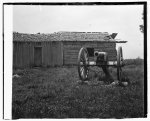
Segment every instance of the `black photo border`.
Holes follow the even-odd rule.
[[[3,94],[3,112],[2,116],[3,114],[3,120],[4,118],[4,102],[5,104],[4,97],[4,62],[5,64],[4,55],[4,36],[5,38],[4,29],[5,29],[4,24],[5,23],[4,16],[4,6],[7,5],[44,5],[42,6],[47,5],[59,5],[63,6],[61,5],[78,6],[76,5],[80,6],[89,5],[89,6],[94,5],[111,5],[109,6],[114,5],[143,5],[144,21],[144,34],[143,32],[144,36],[144,116],[146,119],[148,111],[147,110],[147,86],[148,88],[147,81],[148,81],[147,78],[147,3],[146,1],[142,1],[140,2],[7,2],[3,3],[2,10],[2,15],[3,13],[2,18],[3,16],[2,21],[2,26],[3,24],[2,28],[3,46],[2,44],[3,50],[2,48],[3,54],[3,74],[2,72],[3,80],[3,90],[2,88]]]

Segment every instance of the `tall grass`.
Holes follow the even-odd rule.
[[[103,81],[107,78],[103,78],[103,74],[99,68],[92,68],[96,71],[91,72],[91,77],[88,81],[92,84],[81,84],[78,75],[76,67],[66,67],[44,68],[38,68],[19,70],[15,70],[14,73],[20,75],[20,78],[13,78],[13,88],[12,111],[12,115],[13,119],[24,118],[131,118],[144,117],[144,69],[143,65],[140,60],[130,61],[132,60],[124,60],[128,63],[123,69],[124,75],[128,77],[130,81],[130,85],[126,87],[101,85],[100,83],[94,83],[100,80],[95,79],[100,76]],[[116,75],[116,68],[112,68],[111,71],[112,76],[115,77]]]

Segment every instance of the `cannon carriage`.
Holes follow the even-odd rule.
[[[111,77],[111,75],[109,71],[109,66],[111,66],[117,68],[117,79],[120,83],[122,79],[122,67],[125,65],[123,61],[123,53],[122,48],[123,47],[119,46],[117,51],[116,59],[112,61],[113,60],[109,60],[108,55],[110,55],[110,53],[102,51],[94,51],[93,53],[94,57],[93,55],[94,60],[92,61],[90,61],[89,57],[89,53],[87,48],[86,47],[82,47],[79,52],[78,55],[78,70],[79,78],[83,81],[87,80],[88,79],[89,69],[90,66],[96,66],[101,67],[107,77]],[[125,43],[128,41],[119,41],[116,39],[114,39],[117,34],[115,33],[114,33],[111,35],[105,37],[110,38],[106,41],[109,43]]]

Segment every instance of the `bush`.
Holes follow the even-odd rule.
[[[144,63],[144,59],[136,58],[138,59],[125,59],[124,61],[125,65],[143,65]]]

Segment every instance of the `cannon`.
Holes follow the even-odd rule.
[[[93,61],[89,61],[89,55],[86,47],[82,47],[79,52],[78,55],[78,72],[79,78],[83,81],[87,80],[88,79],[89,69],[90,66],[96,66],[101,67],[104,72],[105,73],[107,77],[111,77],[111,75],[108,68],[110,66],[115,67],[117,70],[117,80],[120,81],[122,80],[122,67],[125,65],[123,61],[123,53],[121,45],[120,47],[118,47],[116,60],[114,61],[109,61],[108,58],[108,54],[107,52],[95,51],[94,52],[94,56],[95,60]],[[128,41],[121,41],[123,42],[119,41],[119,42],[114,40],[114,39],[112,40],[116,43],[125,43]]]

